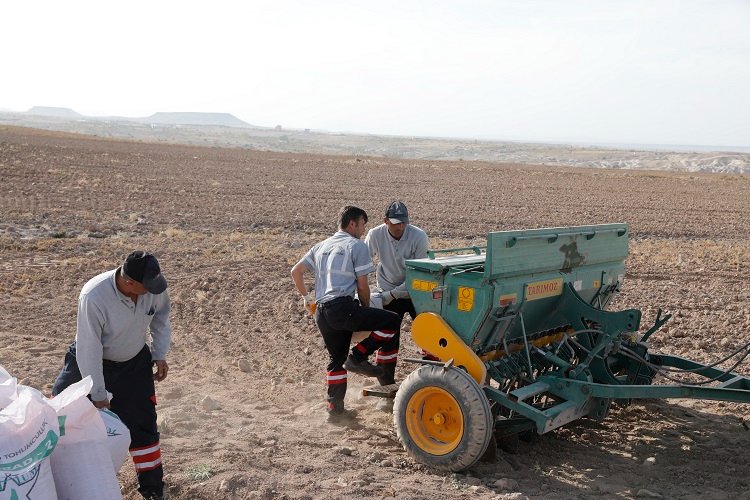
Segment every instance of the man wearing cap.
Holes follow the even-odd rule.
[[[130,453],[134,462],[139,483],[139,492],[147,499],[163,499],[163,473],[158,432],[154,381],[163,381],[169,372],[166,357],[171,341],[171,328],[169,320],[170,299],[166,291],[167,283],[154,256],[141,250],[129,254],[121,267],[95,276],[84,285],[78,300],[77,333],[65,357],[63,368],[53,385],[52,394],[57,395],[70,385],[89,375],[94,383],[89,397],[97,408],[111,408],[127,426],[131,435]],[[150,349],[147,340],[148,330],[152,339]]]
[[[326,377],[327,387],[327,418],[329,423],[341,425],[351,421],[352,414],[344,409],[344,400],[347,388],[348,371],[371,377],[383,376],[383,369],[369,363],[368,358],[376,350],[398,334],[401,320],[395,313],[370,307],[370,292],[367,275],[375,270],[366,245],[361,241],[367,221],[367,213],[359,207],[344,206],[339,215],[339,230],[331,237],[313,246],[291,270],[292,279],[298,292],[303,296],[306,307],[315,304],[315,319],[329,354]],[[349,354],[349,349],[353,331],[371,331],[370,336],[354,346]],[[309,293],[303,276],[306,271],[312,271],[315,275],[314,297]],[[357,292],[358,300],[353,297]]]
[[[377,286],[380,292],[384,309],[395,312],[402,319],[407,312],[413,320],[417,315],[405,284],[405,259],[426,258],[429,246],[427,234],[421,229],[409,223],[409,217],[406,205],[401,201],[393,201],[386,209],[384,223],[369,231],[365,240],[372,258],[377,257],[379,261],[376,272]],[[376,355],[376,364],[383,368],[384,374],[377,379],[381,385],[395,384],[395,372],[399,348],[400,335],[398,331],[388,342],[379,349]],[[387,410],[392,400],[382,400],[381,409]]]

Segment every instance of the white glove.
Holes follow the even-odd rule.
[[[310,291],[307,295],[303,297],[304,307],[311,313],[309,314],[314,314],[316,309],[316,301],[314,292]]]
[[[387,305],[394,300],[394,296],[392,292],[390,291],[389,291],[382,292],[382,296],[381,294],[383,306]]]

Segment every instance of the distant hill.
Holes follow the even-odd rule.
[[[57,107],[34,106],[25,113],[40,116],[46,116],[76,119],[85,117],[69,108]]]
[[[213,113],[191,112],[158,112],[150,116],[138,120],[144,122],[158,124],[196,125],[226,126],[231,127],[251,127],[253,126],[237,118],[233,115],[229,113]]]
[[[160,112],[148,117],[131,118],[119,117],[86,117],[65,108],[34,107],[28,112],[0,113],[0,130],[4,125],[29,127],[96,136],[141,141],[153,141],[206,146],[241,148],[297,153],[454,161],[478,161],[542,165],[550,167],[565,166],[616,169],[732,173],[750,175],[750,152],[747,147],[718,147],[713,151],[706,147],[693,147],[686,151],[671,151],[669,146],[646,150],[630,147],[623,149],[612,147],[533,143],[464,139],[360,135],[330,132],[262,127],[248,124],[227,113]]]

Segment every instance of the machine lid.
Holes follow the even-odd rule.
[[[438,257],[434,259],[425,258],[421,259],[410,259],[405,261],[405,267],[420,270],[436,272],[440,272],[448,268],[454,268],[458,266],[473,266],[485,264],[485,255],[467,254],[469,255],[455,255],[442,257]]]

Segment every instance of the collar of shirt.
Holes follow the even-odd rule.
[[[334,234],[334,238],[339,238],[344,239],[349,238],[357,240],[359,239],[354,237],[354,236],[347,232],[343,230],[339,230]]]
[[[404,229],[404,231],[399,239],[396,239],[390,232],[386,225],[386,232],[389,238],[389,239],[393,245],[396,245],[407,238],[407,233],[409,230],[410,225],[409,227],[408,223]]]
[[[120,268],[117,268],[112,275],[110,282],[113,288],[115,294],[119,300],[131,308],[135,307],[136,305],[131,298],[121,292],[117,286],[116,281],[117,276],[120,272]]]

